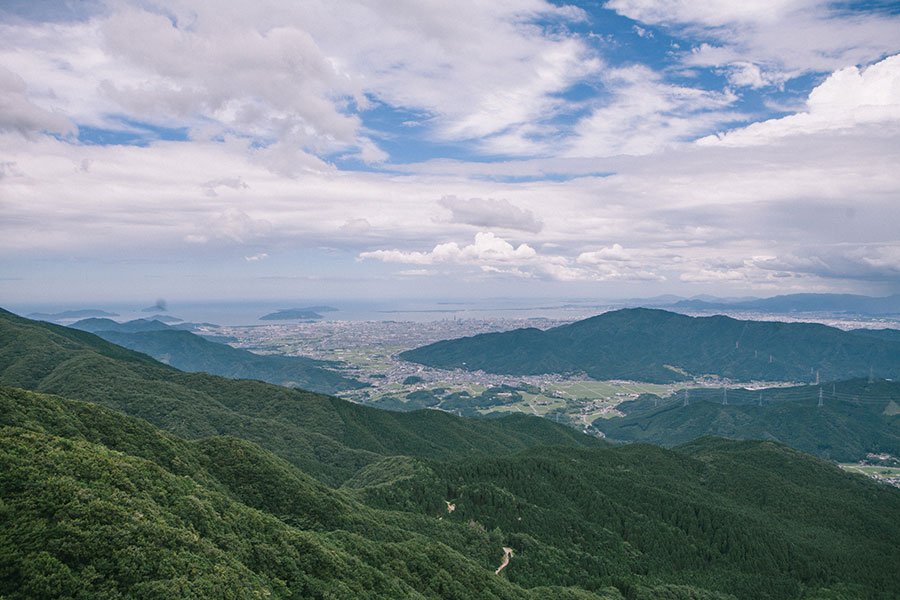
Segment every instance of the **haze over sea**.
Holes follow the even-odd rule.
[[[594,299],[546,299],[495,298],[470,300],[406,299],[374,301],[327,299],[284,301],[286,300],[238,302],[234,301],[172,302],[164,309],[160,307],[154,311],[146,310],[152,303],[143,307],[136,304],[42,304],[12,305],[9,309],[22,315],[40,312],[52,314],[70,310],[95,309],[117,314],[114,319],[120,321],[152,317],[157,314],[171,315],[189,322],[203,322],[221,325],[268,325],[297,322],[297,320],[259,320],[262,316],[282,309],[327,306],[338,310],[320,313],[324,320],[357,321],[404,321],[425,322],[446,319],[523,319],[544,318],[558,320],[579,320],[611,309],[615,304]]]

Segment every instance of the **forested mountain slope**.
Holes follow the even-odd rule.
[[[116,346],[92,334],[51,324],[24,319],[0,310],[0,384],[97,403],[146,420],[163,429],[189,439],[218,435],[232,435],[256,442],[322,480],[337,485],[363,466],[385,455],[406,454],[435,458],[449,458],[477,452],[504,454],[536,444],[588,445],[602,442],[546,420],[519,416],[495,420],[464,420],[439,411],[389,412],[359,405],[333,397],[247,380],[233,380],[201,373],[183,373],[139,353]]]
[[[503,554],[500,538],[481,530],[420,515],[375,510],[326,487],[252,443],[234,438],[213,438],[189,443],[142,422],[93,405],[0,387],[0,520],[0,597],[12,599],[101,598],[177,599],[182,598],[502,598],[615,599],[621,596],[560,589],[525,590],[492,572]]]
[[[87,319],[75,323],[69,327],[91,332],[113,343],[151,356],[182,371],[208,373],[233,378],[255,379],[288,387],[296,387],[322,393],[332,393],[342,390],[366,387],[363,383],[343,376],[327,368],[328,363],[305,357],[265,356],[206,339],[187,331],[177,329],[155,320],[148,321],[143,319],[122,323],[106,319]]]
[[[253,443],[226,436],[188,442],[143,422],[96,405],[0,387],[0,519],[0,595],[9,598],[107,597],[112,598],[264,597],[281,598],[428,598],[655,599],[896,598],[900,587],[892,567],[900,558],[900,491],[840,471],[835,466],[777,444],[705,438],[671,451],[641,444],[617,448],[532,448],[504,457],[484,455],[447,461],[395,457],[370,465],[341,490],[331,489]],[[498,575],[504,547],[513,550],[508,566]]]
[[[476,370],[517,375],[531,375],[549,373],[582,373],[597,379],[625,379],[654,382],[680,381],[703,375],[714,375],[742,381],[813,381],[818,373],[822,380],[837,380],[865,376],[890,377],[900,375],[900,341],[869,338],[819,324],[745,321],[722,316],[692,317],[661,310],[637,308],[613,311],[588,319],[543,331],[531,328],[443,341],[401,353],[403,359],[439,368]]]
[[[456,507],[449,519],[470,520],[503,532],[517,559],[509,565],[509,580],[528,586],[539,582],[568,583],[589,574],[588,585],[598,585],[609,577],[623,591],[645,576],[657,581],[694,585],[745,598],[891,598],[894,573],[879,556],[900,556],[898,513],[900,509],[900,491],[889,487],[871,487],[870,482],[842,472],[838,467],[776,443],[727,441],[719,438],[705,438],[671,451],[643,444],[601,449],[528,449],[514,456],[452,462],[419,474],[403,487],[383,487],[367,490],[367,501],[374,506],[416,508],[427,515],[446,512],[445,498]],[[628,563],[626,574],[616,567]]]
[[[842,461],[861,460],[870,452],[900,455],[900,382],[859,379],[816,386],[800,386],[759,390],[702,388],[679,392],[667,398],[648,396],[618,406],[627,416],[594,421],[594,425],[610,439],[621,441],[638,441],[674,446],[708,434],[737,439],[775,440],[819,457]]]

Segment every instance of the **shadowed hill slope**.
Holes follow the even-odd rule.
[[[117,323],[108,319],[88,319],[72,324],[72,328],[89,331],[113,343],[151,356],[182,371],[207,373],[238,379],[255,379],[288,387],[297,387],[322,393],[332,393],[342,390],[366,387],[363,383],[343,376],[326,368],[329,363],[304,357],[264,356],[206,339],[190,332],[170,327],[158,321],[137,320],[124,323]]]
[[[594,425],[613,440],[648,442],[668,446],[675,446],[708,434],[737,439],[757,439],[778,441],[808,453],[833,460],[854,461],[862,459],[870,452],[900,454],[900,382],[858,379],[819,386],[802,386],[757,390],[727,389],[727,405],[723,404],[723,389],[691,389],[688,406],[684,405],[685,391],[663,399],[646,396],[619,406],[627,416],[594,421]],[[822,406],[818,405],[821,392]]]

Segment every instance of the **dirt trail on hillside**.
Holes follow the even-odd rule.
[[[509,563],[510,558],[513,554],[513,549],[508,547],[503,547],[504,552],[504,556],[501,565],[496,569],[495,574],[499,574]]]

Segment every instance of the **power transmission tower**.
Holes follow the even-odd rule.
[[[760,392],[759,397],[759,406],[762,406],[762,395]]]
[[[834,382],[833,381],[832,388],[832,397],[836,397],[836,387]]]
[[[723,405],[727,405],[727,388],[723,388]]]
[[[823,405],[823,391],[821,387],[819,389],[819,396],[818,403],[818,407],[822,407]]]
[[[870,372],[868,382],[870,384],[874,383],[873,371],[873,367],[870,366]]]
[[[816,373],[815,385],[819,385],[820,381],[820,371],[818,370],[817,369],[815,375]]]
[[[687,389],[685,389],[684,403],[683,406],[688,406],[689,402],[689,390]]]

